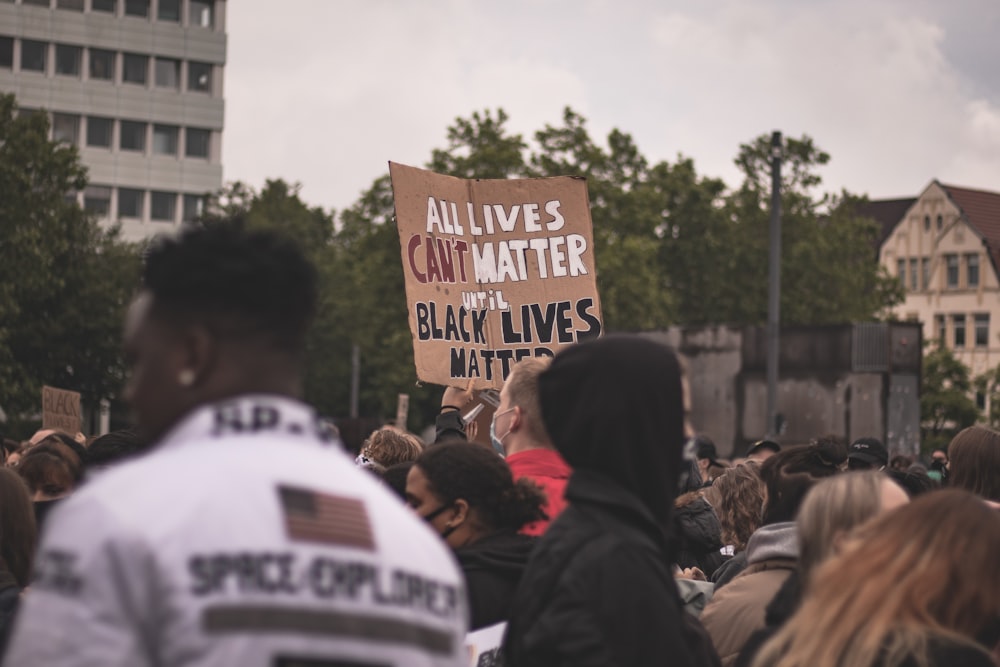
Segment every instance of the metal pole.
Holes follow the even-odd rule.
[[[772,176],[771,213],[769,235],[769,281],[767,343],[767,435],[772,438],[778,436],[777,413],[777,393],[780,313],[781,220],[781,169],[782,137],[781,132],[775,131],[772,135],[771,146]]]
[[[358,344],[352,345],[351,369],[350,415],[352,419],[358,418],[359,414],[360,365],[360,349]]]

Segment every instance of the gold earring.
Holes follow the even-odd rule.
[[[178,375],[178,383],[183,387],[190,387],[194,384],[195,378],[195,372],[190,369],[183,369]]]

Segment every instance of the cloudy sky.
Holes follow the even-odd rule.
[[[738,184],[732,161],[740,143],[778,128],[788,135],[810,134],[833,158],[823,173],[826,189],[844,188],[876,198],[916,195],[931,179],[1000,192],[1000,1],[991,0],[509,0],[503,2],[371,0],[238,0],[227,3],[229,46],[225,88],[227,110],[223,160],[226,181],[241,180],[259,188],[267,177],[301,182],[303,198],[310,204],[342,210],[387,169],[387,160],[422,166],[433,148],[445,146],[445,129],[456,117],[502,106],[510,116],[509,128],[528,137],[546,124],[558,124],[567,104],[587,118],[593,137],[602,139],[614,127],[633,135],[641,151],[653,161],[691,156],[700,172]]]

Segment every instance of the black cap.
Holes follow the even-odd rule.
[[[849,463],[852,459],[875,467],[883,467],[888,465],[889,454],[887,449],[879,439],[864,437],[856,439],[849,447],[848,454]]]
[[[753,443],[748,449],[746,453],[747,457],[751,456],[761,450],[769,450],[775,453],[781,452],[781,448],[779,444],[771,440],[764,439]]]

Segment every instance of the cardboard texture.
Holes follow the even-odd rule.
[[[42,428],[59,430],[71,435],[75,435],[81,431],[81,412],[80,403],[81,395],[77,392],[60,389],[47,386],[43,386],[42,393]]]
[[[597,289],[592,227],[586,181],[573,177],[515,180],[465,180],[389,162],[390,167],[417,375],[421,381],[473,389],[500,388],[514,362],[528,356],[551,356],[567,345],[600,335],[603,326]]]

